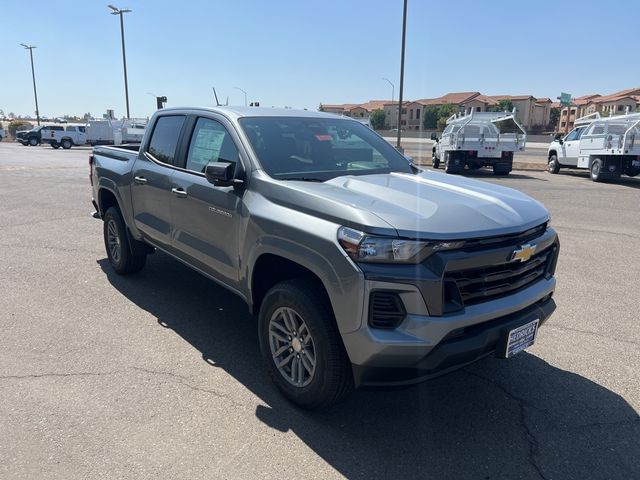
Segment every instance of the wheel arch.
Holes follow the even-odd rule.
[[[331,306],[331,301],[328,293],[321,278],[309,268],[295,261],[275,253],[262,253],[256,260],[251,271],[250,282],[250,310],[255,314],[260,311],[260,307],[268,291],[275,285],[284,281],[299,278],[304,278],[316,285],[320,293]]]

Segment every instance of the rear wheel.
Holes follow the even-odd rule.
[[[318,286],[305,278],[278,283],[268,292],[261,305],[259,317],[259,337],[261,352],[274,383],[287,398],[301,407],[312,409],[328,407],[345,397],[353,389],[353,381],[350,363],[345,350],[328,300],[318,292]]]
[[[450,157],[452,157],[450,153],[451,152],[445,152],[445,157],[444,168],[446,173],[451,174],[455,174],[460,172],[463,168],[458,165],[455,164],[455,162],[460,160],[455,159],[455,160]]]
[[[508,166],[494,165],[493,166],[493,174],[497,176],[505,176],[509,174],[511,170]]]
[[[599,182],[603,180],[602,175],[603,163],[601,159],[599,158],[595,158],[597,159],[594,159],[591,165],[590,174],[592,181],[597,182]]]
[[[140,253],[134,254],[131,249],[129,242],[128,233],[123,219],[118,209],[114,207],[110,207],[106,212],[104,216],[103,235],[108,259],[113,269],[119,274],[129,274],[138,272],[143,268],[146,262],[146,253]]]
[[[69,149],[72,147],[73,143],[72,141],[68,139],[64,139],[61,144],[63,149]]]
[[[554,174],[558,174],[560,170],[560,165],[557,158],[557,155],[554,154],[549,157],[548,162],[548,169],[549,173]]]

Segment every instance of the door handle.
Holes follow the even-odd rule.
[[[139,185],[143,185],[147,183],[147,179],[143,177],[137,176],[135,176],[134,179],[134,183]]]
[[[188,195],[186,191],[184,189],[180,188],[172,188],[172,190],[171,190],[174,195],[179,198],[186,198]]]

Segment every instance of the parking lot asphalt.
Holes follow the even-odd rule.
[[[473,177],[520,189],[546,204],[561,238],[556,313],[540,331],[535,346],[509,360],[488,359],[431,382],[400,391],[360,391],[329,411],[310,413],[293,408],[273,387],[259,357],[256,322],[239,299],[161,252],[151,256],[143,272],[133,277],[118,277],[109,268],[102,243],[101,222],[91,218],[88,149],[56,150],[1,142],[0,151],[0,479],[62,479],[119,478],[127,479],[276,478],[617,479],[640,478],[640,339],[637,289],[640,282],[640,255],[635,243],[640,241],[640,181],[631,178],[608,184],[593,184],[586,173],[513,172],[507,178],[495,178],[488,172],[476,172]]]

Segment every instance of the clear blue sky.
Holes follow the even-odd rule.
[[[168,96],[169,105],[208,105],[213,102],[211,86],[215,86],[223,102],[228,95],[231,105],[244,103],[244,95],[233,86],[241,87],[264,106],[289,106],[314,109],[321,103],[361,102],[391,97],[391,88],[380,77],[387,77],[396,83],[396,99],[398,95],[402,0],[221,0],[199,1],[113,0],[116,6],[133,9],[125,18],[131,116],[148,116],[154,109],[155,101],[147,92]],[[638,28],[635,1],[609,0],[606,5],[593,1],[456,0],[452,1],[409,0],[404,98],[410,99],[439,96],[450,91],[480,91],[486,94],[526,94],[554,97],[564,90],[576,96],[593,92],[606,93],[640,85],[640,63],[638,59]],[[118,17],[110,15],[105,0],[80,0],[32,1],[0,0],[0,107],[7,113],[26,114],[34,111],[28,52],[18,46],[22,42],[34,44],[40,111],[46,116],[86,113],[100,114],[112,107],[120,117],[125,111]],[[603,36],[598,40],[588,40],[596,31]]]

